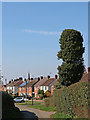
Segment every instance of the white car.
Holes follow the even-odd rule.
[[[22,97],[16,97],[15,99],[14,97],[14,102],[25,102],[24,98]]]

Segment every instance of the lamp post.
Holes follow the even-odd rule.
[[[26,83],[25,87],[26,89],[26,105],[27,103],[27,82],[26,77],[24,80]]]
[[[32,92],[32,106],[33,104],[33,96],[34,92]]]

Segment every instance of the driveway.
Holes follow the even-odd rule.
[[[50,118],[50,115],[56,113],[54,112],[49,112],[38,110],[39,109],[30,108],[24,105],[16,105],[15,103],[15,106],[19,108],[22,113],[24,118],[38,118],[36,117],[41,118]]]

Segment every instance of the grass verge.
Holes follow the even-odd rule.
[[[64,120],[65,119],[66,120],[68,118],[70,119],[68,120],[72,120],[72,117],[68,115],[65,115],[61,113],[56,112],[56,113],[51,115],[50,117],[53,118],[60,118],[60,120]],[[63,118],[64,118],[64,119],[63,119]]]
[[[37,109],[50,112],[51,111],[56,111],[56,107],[52,106],[50,106],[46,107],[44,102],[40,102],[34,101],[32,106],[32,102],[31,101],[27,101],[27,105],[26,103],[17,103],[17,105],[26,105],[28,107]]]

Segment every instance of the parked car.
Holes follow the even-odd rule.
[[[14,97],[14,102],[25,102],[24,98],[22,97],[16,97],[15,99]]]

